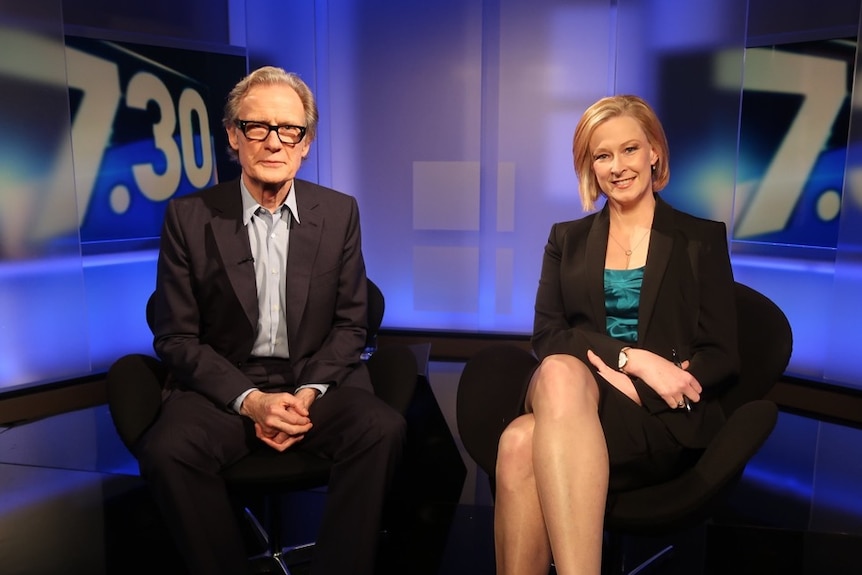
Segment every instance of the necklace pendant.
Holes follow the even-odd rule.
[[[629,257],[633,254],[632,250],[625,250],[625,254],[628,258]]]

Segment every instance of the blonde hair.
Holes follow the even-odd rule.
[[[281,84],[291,87],[298,95],[302,103],[305,114],[305,124],[306,130],[305,139],[310,144],[315,139],[318,120],[318,110],[314,96],[307,84],[296,74],[277,67],[269,66],[264,66],[253,71],[238,82],[228,95],[224,111],[223,126],[227,129],[233,127],[238,119],[238,112],[243,99],[253,87],[261,85],[276,85]],[[236,151],[229,147],[229,151],[236,160]]]
[[[652,172],[653,191],[660,191],[667,185],[670,176],[669,167],[669,152],[667,139],[660,121],[652,108],[641,97],[630,95],[619,95],[602,98],[587,108],[577,125],[573,140],[573,158],[575,171],[579,181],[579,193],[584,211],[592,211],[599,196],[602,193],[592,168],[593,160],[589,144],[593,134],[597,128],[610,119],[622,116],[630,116],[638,122],[658,157]]]

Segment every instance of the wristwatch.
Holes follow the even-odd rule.
[[[628,347],[625,347],[620,350],[619,354],[618,363],[618,367],[619,371],[625,372],[625,369],[624,369],[628,362],[628,357],[627,352],[632,348]]]

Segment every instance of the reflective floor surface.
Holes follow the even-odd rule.
[[[0,430],[0,572],[4,575],[73,575],[184,574],[183,567],[140,478],[134,461],[115,435],[106,407],[100,406]],[[734,494],[726,513],[710,525],[666,540],[631,540],[632,557],[647,557],[671,542],[677,544],[672,555],[656,572],[671,575],[716,575],[763,574],[834,575],[862,573],[862,541],[858,536],[810,533],[771,522],[768,528],[744,516],[743,510],[755,508],[769,496],[744,482]],[[473,575],[494,573],[492,521],[486,478],[466,461],[467,473],[458,464],[439,466],[438,472],[427,477],[437,485],[450,485],[443,490],[416,483],[416,504],[410,517],[392,522],[383,537],[379,553],[379,575]],[[300,543],[311,540],[325,492],[318,490],[286,496],[282,502],[286,516],[292,519],[284,532],[287,543]],[[308,566],[301,555],[294,557],[293,575],[308,574]],[[434,497],[422,497],[430,491]]]

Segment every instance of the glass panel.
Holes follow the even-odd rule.
[[[478,325],[479,239],[482,135],[483,73],[483,53],[487,33],[496,34],[495,26],[484,29],[482,2],[453,0],[418,3],[396,3],[380,1],[333,0],[328,3],[328,85],[331,140],[319,145],[331,147],[331,185],[358,198],[362,212],[364,251],[369,275],[386,294],[386,327],[473,329]],[[489,99],[497,98],[493,87]]]
[[[838,233],[832,298],[821,298],[834,302],[831,312],[825,351],[826,357],[822,362],[824,379],[862,389],[857,360],[859,349],[859,327],[862,322],[862,253],[862,95],[860,81],[862,77],[862,59],[860,55],[860,45],[856,41],[852,83],[852,99],[849,98],[849,131],[843,192],[841,198],[841,212]],[[862,39],[862,23],[856,36]],[[856,13],[856,18],[862,22],[862,14]]]
[[[820,421],[816,457],[816,463],[811,502],[811,520],[809,529],[813,531],[854,534],[862,534],[862,493],[858,487],[862,482],[862,430]]]
[[[838,228],[833,282],[816,296],[816,300],[825,300],[828,314],[818,320],[823,332],[823,355],[816,364],[820,367],[825,381],[862,389],[858,371],[859,325],[862,320],[862,301],[859,296],[862,291],[862,259],[862,175],[862,125],[860,111],[859,83],[862,73],[859,42],[852,44],[854,58],[847,63],[853,75],[848,81],[848,140]],[[862,496],[858,487],[862,482],[862,430],[823,422],[819,436],[810,530],[837,533],[862,534]],[[845,22],[854,17],[857,24],[857,38],[862,37],[862,15],[856,2],[854,10],[846,13]],[[799,307],[811,305],[811,300],[799,301]]]
[[[317,38],[315,44],[326,70],[324,86],[332,128],[319,141],[319,154],[330,153],[331,163],[321,163],[320,180],[359,198],[363,219],[364,247],[369,273],[387,294],[386,327],[521,333],[530,333],[542,252],[552,222],[581,217],[571,153],[573,128],[586,105],[613,91],[632,91],[648,96],[665,115],[680,159],[670,197],[692,211],[730,220],[746,2],[709,2],[688,11],[671,2],[611,2],[607,0],[559,0],[398,4],[350,0],[331,0],[327,4],[326,43]],[[716,67],[736,59],[736,85],[718,85]],[[643,35],[644,20],[664,27],[661,35]],[[705,105],[688,114],[679,103],[701,98]],[[684,83],[684,88],[663,92],[657,85]],[[694,146],[711,150],[709,158],[693,152]],[[704,82],[686,82],[693,69]],[[708,35],[690,33],[693,27],[711,30]],[[699,184],[705,170],[710,178],[706,186]],[[691,142],[707,132],[709,141]],[[296,66],[309,63],[298,53]]]
[[[89,371],[89,356],[78,228],[79,217],[72,166],[70,120],[62,30],[61,0],[35,0],[31,2],[0,4],[0,190],[0,369],[0,393],[28,384],[71,377]]]
[[[236,167],[225,159],[226,138],[219,122],[226,92],[247,68],[243,49],[228,49],[227,5],[225,0],[191,0],[146,4],[106,2],[99,0],[38,0],[0,5],[0,245],[0,392],[24,386],[74,378],[105,370],[119,355],[132,351],[152,352],[151,337],[144,322],[144,304],[154,285],[156,246],[166,199],[228,177]]]
[[[612,45],[614,18],[613,2],[598,0],[524,2],[516,0],[503,0],[500,4],[500,46],[498,62],[486,58],[486,65],[499,65],[497,85],[489,85],[497,95],[494,101],[483,100],[483,107],[492,105],[497,115],[490,115],[482,130],[490,148],[482,152],[489,177],[483,189],[485,216],[482,232],[484,329],[531,333],[534,301],[540,275],[543,252],[552,223],[583,216],[573,164],[572,147],[574,129],[584,109],[607,92],[612,83],[615,54]],[[512,203],[512,223],[494,216],[508,203]]]
[[[764,2],[752,0],[747,44],[734,215],[734,262],[738,279],[765,293],[784,310],[794,330],[794,349],[788,372],[805,378],[858,386],[850,341],[862,309],[857,305],[858,277],[853,253],[858,251],[858,202],[853,203],[853,136],[848,130],[853,112],[852,95],[856,66],[859,5],[845,0],[829,0],[815,12],[790,3],[779,13],[765,8]],[[844,262],[840,280],[836,262]]]
[[[661,118],[669,141],[671,180],[661,195],[677,208],[699,216],[731,223],[739,109],[747,0],[710,0],[694,3],[682,3],[671,0],[621,0],[618,5],[618,23],[616,37],[617,60],[614,92],[619,93],[635,93],[650,101]]]

